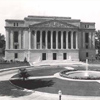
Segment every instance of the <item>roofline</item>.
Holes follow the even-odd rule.
[[[48,20],[46,21],[50,20],[54,20],[67,21],[71,21],[80,22],[80,20],[78,19],[65,19],[58,17],[57,18],[53,17],[50,18],[46,17],[41,17],[43,18],[39,17],[38,18],[36,17],[32,18],[26,17],[23,19],[28,21],[31,20],[37,20],[35,19],[39,20],[37,19],[44,20]]]
[[[24,22],[24,20],[12,19],[7,19],[4,21],[9,22]]]
[[[80,23],[89,24],[95,24],[95,22],[82,22]]]
[[[66,17],[58,16],[60,17],[56,16],[34,16],[30,15],[27,17],[34,17],[38,18],[36,17],[41,18],[62,18],[71,19],[71,17]]]

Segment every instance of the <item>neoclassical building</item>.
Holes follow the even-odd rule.
[[[49,60],[65,60],[69,59],[74,60],[84,60],[87,58],[91,59],[91,57],[94,58],[95,56],[95,23],[89,22],[82,22],[78,19],[73,19],[69,17],[64,17],[36,16],[27,16],[29,17],[25,17],[24,20],[13,20],[7,19],[6,22],[5,31],[6,29],[6,43],[5,58],[8,60],[17,60],[22,61],[25,59],[32,62],[36,61]]]

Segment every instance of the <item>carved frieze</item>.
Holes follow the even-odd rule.
[[[76,28],[76,27],[70,24],[64,23],[62,23],[58,21],[49,21],[47,22],[42,23],[38,24],[32,26],[35,27],[44,27],[57,28]]]

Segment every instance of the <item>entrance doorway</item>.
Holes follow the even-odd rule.
[[[42,60],[46,60],[46,53],[42,53]]]
[[[67,53],[63,53],[63,58],[64,60],[67,59]]]
[[[57,54],[55,53],[53,53],[53,60],[56,60],[57,58]]]

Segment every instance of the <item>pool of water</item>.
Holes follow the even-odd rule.
[[[76,79],[74,78],[79,79],[84,79],[88,78],[92,79],[96,78],[95,79],[97,78],[98,80],[100,77],[100,72],[98,71],[74,71],[70,72],[66,72],[65,75],[69,78],[71,78]]]

